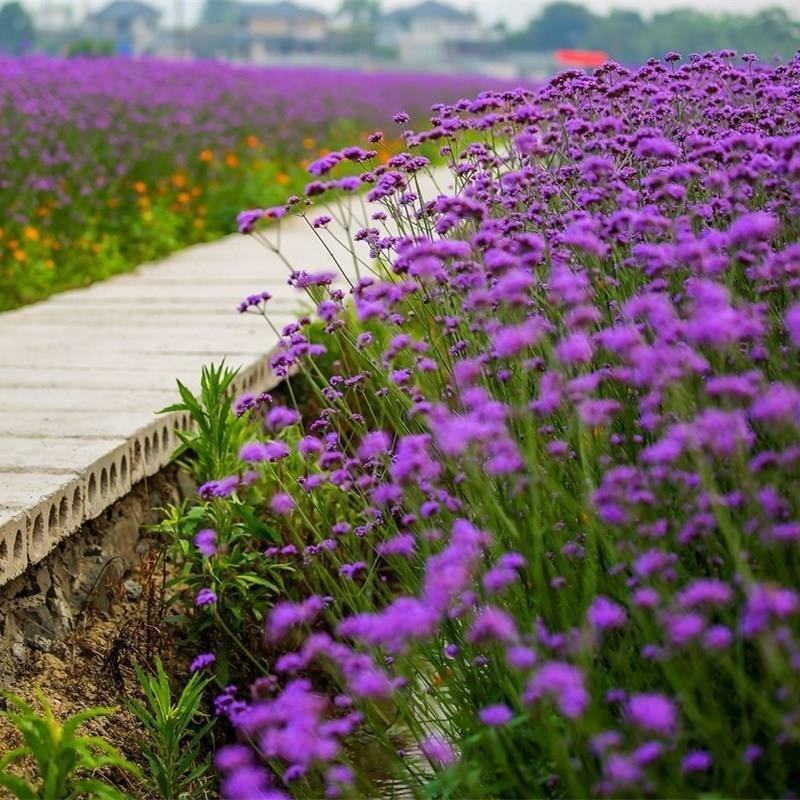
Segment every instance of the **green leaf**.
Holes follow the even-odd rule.
[[[15,797],[21,800],[37,800],[37,794],[29,785],[26,781],[7,772],[0,771],[0,786],[3,786],[13,793]]]

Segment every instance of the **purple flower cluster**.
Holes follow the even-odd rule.
[[[275,424],[277,441],[244,446],[242,460],[264,463],[263,486],[244,498],[280,522],[287,541],[276,553],[297,554],[305,590],[267,613],[267,641],[274,645],[290,632],[293,648],[278,659],[273,698],[253,697],[229,717],[262,762],[328,782],[330,770],[348,770],[345,740],[364,731],[385,743],[385,719],[399,715],[430,768],[408,767],[393,749],[398,774],[413,783],[447,769],[448,792],[468,797],[501,774],[504,782],[489,796],[694,796],[783,796],[800,782],[800,498],[796,476],[800,455],[800,60],[762,69],[724,53],[649,62],[635,71],[610,62],[593,74],[565,71],[538,90],[499,91],[434,108],[430,129],[404,133],[409,152],[362,176],[387,225],[355,237],[368,245],[375,269],[352,282],[352,315],[338,287],[310,283],[332,351],[341,356],[317,388],[321,406],[312,417]],[[416,148],[435,141],[452,164],[454,194],[418,199]],[[286,371],[315,359],[305,325],[288,328],[275,364]],[[347,693],[346,713],[323,693]],[[324,175],[337,159],[315,164],[312,174]],[[276,483],[292,501],[275,504]],[[267,449],[286,442],[279,457],[268,458]]]

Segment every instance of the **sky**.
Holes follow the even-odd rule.
[[[583,4],[597,13],[603,13],[612,8],[634,9],[645,15],[673,8],[690,7],[695,10],[716,13],[728,12],[750,14],[759,9],[779,5],[795,16],[800,16],[800,2],[796,0],[583,0]],[[486,22],[504,21],[512,28],[521,28],[547,4],[548,0],[445,0],[457,7],[475,12]],[[205,0],[144,0],[163,11],[165,24],[172,24],[182,5],[184,18],[190,23],[198,18]],[[109,0],[23,0],[23,4],[31,11],[44,5],[72,5],[79,15],[102,8]],[[334,11],[342,0],[295,0],[300,3],[316,7],[325,11]],[[387,10],[414,4],[418,0],[382,0],[382,4]]]

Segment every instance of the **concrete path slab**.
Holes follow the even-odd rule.
[[[222,361],[239,370],[235,391],[265,391],[279,382],[267,366],[277,338],[264,321],[254,315],[237,313],[236,306],[246,295],[270,291],[270,318],[282,326],[310,308],[307,295],[287,285],[288,268],[278,256],[253,238],[235,236],[185,249],[165,259],[84,289],[63,293],[38,304],[0,314],[0,586],[49,553],[58,542],[130,490],[131,485],[165,466],[177,443],[176,428],[187,429],[190,423],[187,414],[157,415],[159,409],[176,401],[175,378],[198,391],[201,366]],[[360,197],[334,207],[334,219],[347,219],[349,231],[333,221],[323,243],[304,221],[293,217],[280,222],[280,250],[296,269],[331,270],[330,251],[352,278],[353,258],[340,242],[349,240],[361,224],[351,220],[348,202],[361,219]],[[437,196],[432,180],[425,185],[428,199]],[[266,234],[274,240],[279,232],[274,226]],[[367,248],[360,244],[362,257],[367,258]]]

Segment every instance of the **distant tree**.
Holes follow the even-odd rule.
[[[74,42],[70,44],[67,50],[68,57],[85,56],[108,56],[114,54],[114,44],[109,41],[86,38]]]
[[[20,3],[15,1],[5,3],[0,9],[0,51],[18,55],[24,52],[35,42],[35,31],[32,19]]]
[[[509,34],[505,43],[512,49],[548,51],[566,47],[603,50],[620,62],[633,65],[675,49],[686,58],[692,53],[733,49],[739,53],[754,52],[767,61],[777,55],[784,59],[792,56],[800,47],[800,25],[783,8],[768,8],[751,15],[714,15],[690,8],[675,9],[655,15],[647,21],[635,11],[612,11],[604,16],[596,16],[583,7],[571,2],[556,2],[545,7],[537,18],[532,19],[524,30]]]
[[[530,44],[534,49],[547,50],[580,46],[587,33],[595,22],[596,18],[585,6],[571,2],[555,2],[545,7],[538,18],[532,21],[529,29],[531,33]]]
[[[622,63],[637,63],[647,59],[649,55],[642,46],[647,33],[647,24],[637,11],[613,10],[606,16],[596,18],[593,23],[585,32],[578,44],[583,48],[605,51]]]
[[[349,27],[353,28],[372,27],[377,23],[381,12],[379,0],[343,0],[336,14],[349,23]]]
[[[340,51],[344,52],[363,51],[375,51],[376,30],[381,14],[380,0],[343,0],[337,11],[337,16],[343,24],[336,34],[333,46]]]
[[[229,24],[235,22],[237,17],[240,4],[231,0],[206,0],[201,16],[201,23],[212,25]]]

